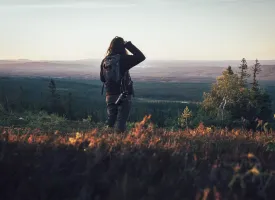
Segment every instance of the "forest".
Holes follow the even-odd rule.
[[[245,119],[252,121],[260,114],[259,119],[264,120],[272,125],[272,113],[275,113],[275,107],[272,102],[275,98],[275,81],[265,81],[257,82],[256,77],[260,72],[255,72],[252,84],[245,82],[249,75],[249,71],[245,59],[240,66],[240,71],[235,74],[231,71],[230,77],[227,70],[221,75],[225,77],[224,81],[217,78],[217,83],[213,82],[202,82],[198,83],[184,82],[134,82],[135,96],[133,99],[133,106],[128,123],[140,121],[146,115],[151,115],[153,121],[158,127],[179,128],[180,126],[179,120],[186,106],[192,111],[193,115],[189,122],[190,127],[196,127],[202,121],[208,125],[223,126],[230,126],[239,127],[243,125],[241,120]],[[79,121],[88,119],[95,123],[103,122],[106,118],[106,111],[105,96],[101,95],[102,83],[98,80],[88,80],[61,78],[57,79],[36,77],[0,77],[0,102],[2,106],[2,111],[9,113],[15,113],[19,116],[24,117],[25,111],[37,113],[41,111],[50,114],[55,114],[66,119]],[[247,94],[257,90],[260,96],[266,94],[270,105],[265,105],[268,103],[263,99],[263,107],[268,106],[264,114],[250,109],[237,107],[247,103],[252,95],[256,98],[255,94]],[[233,118],[228,117],[223,120],[217,116],[218,111],[212,108],[220,106],[223,101],[223,98],[228,95],[227,107],[232,111],[233,108],[238,110],[234,114]],[[2,125],[17,125],[7,117],[1,121]],[[210,102],[210,108],[206,101],[210,100],[209,95],[216,98],[214,102]],[[235,82],[241,82],[237,79],[244,80],[243,85],[236,85]],[[242,88],[245,92],[239,93],[234,90]],[[251,115],[250,111],[255,113],[252,119],[247,119]],[[235,99],[239,96],[243,96],[240,102]],[[223,88],[216,90],[220,84]],[[205,96],[207,92],[209,96]],[[256,66],[261,65],[256,63]],[[242,110],[243,113],[238,113]],[[230,106],[230,100],[232,101]]]

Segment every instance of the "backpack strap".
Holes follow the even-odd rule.
[[[127,92],[127,87],[125,85],[125,79],[126,73],[123,73],[125,74],[121,77],[120,84],[120,92]]]
[[[128,92],[128,87],[130,82],[132,85],[132,81],[128,71],[127,70],[121,80],[121,92]],[[135,97],[133,85],[132,88],[132,96]],[[128,81],[128,82],[126,81],[127,79]]]
[[[132,96],[135,97],[134,89],[133,84],[133,82],[131,77],[128,72],[129,78],[129,83],[131,83],[132,87],[131,86],[132,90]]]
[[[102,84],[101,95],[103,95],[104,91],[104,83]]]

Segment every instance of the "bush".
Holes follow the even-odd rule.
[[[51,134],[44,134],[38,131],[21,130],[22,134],[18,135],[18,129],[3,129],[0,138],[1,159],[2,167],[0,171],[1,180],[0,185],[2,189],[0,193],[1,199],[9,200],[19,198],[23,200],[50,199],[67,200],[80,199],[84,200],[93,199],[107,200],[112,199],[192,199],[196,197],[204,199],[251,199],[273,199],[275,185],[274,176],[271,171],[274,167],[274,135],[264,135],[260,132],[255,133],[239,130],[230,131],[226,130],[214,130],[201,124],[197,129],[173,132],[154,128],[147,117],[141,122],[136,124],[128,134],[111,134],[94,129],[85,133],[77,133],[73,135]]]

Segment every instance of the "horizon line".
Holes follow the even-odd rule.
[[[102,60],[102,58],[91,58],[73,59],[30,59],[26,58],[14,59],[10,59],[0,58],[0,61],[31,61],[38,62],[40,61],[47,62],[62,61],[66,62],[71,61],[78,61],[95,60]],[[244,58],[238,59],[148,59],[148,58],[145,60],[154,61],[240,61]],[[260,61],[275,61],[275,57],[274,59],[260,59],[257,58],[253,59],[245,59],[248,61],[254,61],[257,59]]]

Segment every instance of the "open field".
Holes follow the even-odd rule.
[[[145,117],[143,121],[136,123],[135,127],[126,134],[121,135],[115,134],[107,129],[97,128],[84,132],[63,134],[56,132],[56,134],[47,134],[37,129],[23,129],[1,128],[0,143],[1,154],[0,159],[0,175],[1,199],[10,200],[18,199],[25,200],[49,199],[54,200],[72,200],[79,199],[83,200],[94,199],[98,200],[119,199],[144,200],[161,199],[197,199],[209,200],[256,199],[274,199],[275,179],[274,173],[275,167],[274,140],[275,142],[274,132],[265,133],[236,130],[216,130],[200,125],[197,129],[174,132],[156,128],[150,122],[150,117]]]

